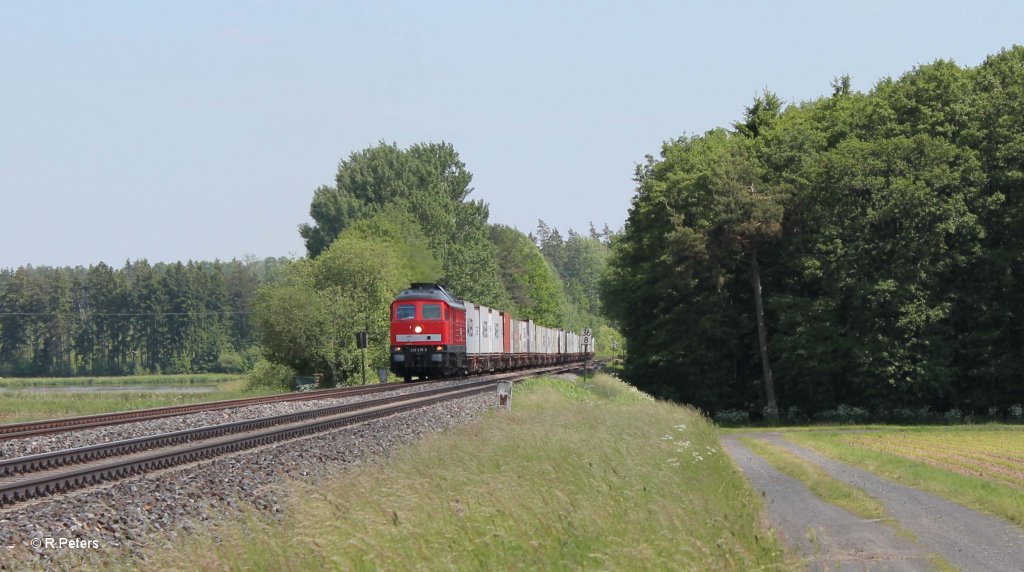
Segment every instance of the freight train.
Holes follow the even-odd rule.
[[[422,379],[568,363],[582,362],[592,357],[593,340],[585,348],[582,337],[574,332],[537,325],[531,320],[517,319],[507,312],[459,299],[441,285],[429,283],[414,283],[395,298],[390,307],[391,317],[391,371],[408,382],[415,376]]]

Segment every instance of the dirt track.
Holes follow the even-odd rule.
[[[885,505],[888,514],[914,535],[916,539],[903,538],[891,527],[883,523],[866,520],[817,498],[801,483],[783,474],[738,442],[736,435],[722,437],[723,446],[756,489],[765,496],[769,523],[785,543],[803,554],[811,570],[931,570],[929,555],[938,555],[947,562],[965,571],[1024,571],[1024,530],[1004,520],[983,514],[921,491],[894,483],[788,442],[778,434],[748,434],[784,447],[804,459],[820,466],[834,478],[861,488]]]

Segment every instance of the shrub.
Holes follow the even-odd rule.
[[[844,424],[848,424],[863,423],[868,421],[870,416],[868,411],[861,407],[840,404],[836,409],[823,412],[818,415],[819,419],[826,422],[832,422]]]
[[[1024,415],[1024,407],[1020,404],[1015,404],[1009,407],[1009,414],[1011,418],[1015,421],[1019,421]]]
[[[715,412],[713,417],[715,422],[719,425],[744,425],[749,423],[749,413],[745,411],[729,409]]]
[[[245,370],[243,358],[239,353],[231,349],[221,351],[217,361],[217,371],[224,373],[241,373]]]
[[[787,409],[786,416],[786,420],[791,423],[805,423],[810,420],[807,415],[797,406],[792,406]]]
[[[943,418],[946,423],[955,424],[962,422],[963,418],[963,414],[961,410],[957,408],[953,408],[946,412],[943,416]]]
[[[892,420],[902,423],[923,423],[928,421],[933,415],[928,407],[921,407],[917,408],[898,408],[893,410],[892,415]]]
[[[290,367],[261,359],[254,366],[252,370],[247,376],[246,387],[248,390],[259,389],[289,390],[293,388],[293,382],[296,372]]]

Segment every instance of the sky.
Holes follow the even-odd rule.
[[[88,266],[102,261],[119,268],[127,259],[160,262],[305,255],[297,226],[306,221],[314,189],[333,182],[339,160],[381,141],[405,147],[418,142],[451,142],[474,176],[472,197],[490,204],[491,221],[531,231],[540,219],[561,230],[623,226],[634,191],[633,169],[666,140],[732,124],[765,88],[794,104],[827,95],[834,77],[850,74],[854,90],[868,91],[878,80],[942,58],[970,67],[1021,40],[1024,3],[981,1],[622,2],[486,1],[334,2],[20,2],[0,0],[0,266]]]

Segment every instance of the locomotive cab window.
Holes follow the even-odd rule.
[[[442,316],[441,304],[424,304],[422,307],[422,320],[440,320]]]
[[[396,307],[396,319],[400,320],[411,319],[415,319],[415,305],[400,305]]]

